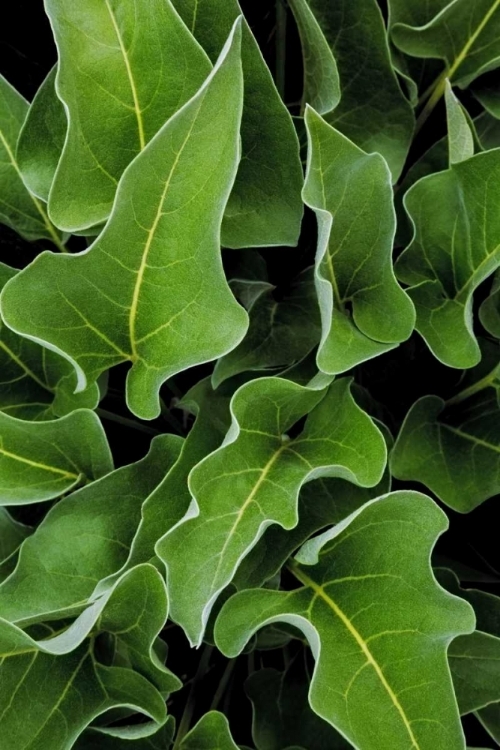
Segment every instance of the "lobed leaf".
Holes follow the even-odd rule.
[[[239,129],[243,85],[239,50],[241,31],[238,21],[214,69],[197,94],[166,123],[156,136],[127,169],[121,180],[114,209],[106,228],[89,249],[72,257],[58,257],[45,253],[8,283],[2,292],[2,316],[12,330],[58,351],[72,363],[78,373],[78,390],[82,390],[110,367],[124,361],[133,363],[127,379],[127,401],[132,412],[148,420],[160,414],[158,391],[163,382],[182,369],[217,358],[240,342],[247,327],[247,315],[234,300],[223,273],[219,251],[220,222],[239,160]]]
[[[447,527],[446,517],[430,499],[417,493],[401,491],[371,501],[332,530],[306,544],[290,568],[304,587],[288,592],[254,590],[237,593],[224,605],[215,627],[216,644],[225,654],[235,656],[257,629],[271,622],[287,622],[302,631],[310,643],[316,662],[309,697],[312,709],[343,734],[350,743],[365,750],[385,748],[408,750],[409,746],[425,750],[465,748],[445,652],[455,636],[474,630],[474,614],[469,604],[447,593],[436,584],[429,563],[430,551],[437,538]],[[335,686],[330,680],[335,673]]]
[[[338,476],[365,487],[377,484],[385,467],[386,449],[383,437],[371,420],[355,403],[350,393],[350,381],[346,379],[335,382],[325,393],[325,381],[304,387],[283,379],[262,378],[242,386],[231,401],[232,424],[222,446],[198,464],[189,474],[189,487],[194,500],[184,519],[159,542],[156,552],[166,565],[169,594],[172,606],[172,618],[182,625],[192,643],[200,643],[212,608],[219,594],[231,580],[241,562],[270,525],[277,524],[290,531],[298,524],[298,495],[302,484],[321,476]],[[287,434],[295,423],[308,414],[304,429],[292,440]]]

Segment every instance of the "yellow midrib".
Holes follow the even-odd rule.
[[[49,466],[39,462],[34,461],[6,450],[0,446],[0,454],[12,459],[30,466],[34,468],[41,469],[56,474],[60,475],[66,478],[77,479],[82,475],[80,474],[75,474],[55,467]]]
[[[41,203],[36,196],[34,196],[26,187],[26,192],[32,201],[35,207],[42,219],[43,223],[49,234],[53,243],[57,246],[60,251],[66,253],[67,251],[64,245],[61,241],[55,229]],[[8,156],[12,166],[16,172],[23,185],[24,183],[20,169],[8,142],[3,133],[0,129],[0,140]]]
[[[0,348],[4,350],[9,357],[30,377],[39,385],[45,390],[51,393],[53,393],[52,389],[37,376],[3,341],[0,341]]]
[[[494,13],[500,6],[500,0],[495,0],[495,1],[478,26],[475,31],[468,40],[459,54],[456,58],[453,64],[449,69],[446,77],[451,80],[454,74],[465,59],[471,48],[489,22]]]
[[[143,119],[137,90],[127,51],[124,44],[117,22],[108,0],[104,0],[120,47],[123,58],[131,90],[133,100],[133,104],[137,122],[139,142],[141,152],[144,148],[146,143]]]
[[[347,616],[334,601],[324,590],[323,586],[318,585],[315,581],[308,576],[292,562],[290,569],[298,580],[306,586],[312,589],[332,610],[341,621],[359,646],[367,661],[371,665],[399,714],[411,740],[412,746],[415,750],[420,750],[420,747],[411,727],[411,725],[396,695],[387,681],[380,666],[372,654],[366,642]]]
[[[173,176],[185,147],[192,133],[197,118],[195,116],[181,147],[177,153],[161,195],[156,215],[153,224],[149,230],[138,271],[129,314],[129,334],[131,349],[131,358],[136,361],[138,358],[136,338],[136,322],[140,293],[149,254],[153,240],[161,218],[164,204],[171,182]]]

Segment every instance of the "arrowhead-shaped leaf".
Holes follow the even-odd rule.
[[[62,500],[52,508],[33,534],[22,547],[16,569],[0,587],[0,613],[12,622],[39,621],[58,614],[59,619],[68,616],[64,610],[81,609],[101,580],[119,571],[127,559],[135,535],[140,522],[143,503],[163,478],[170,465],[175,461],[180,448],[181,439],[170,435],[156,438],[148,455],[137,463],[119,469]],[[151,547],[150,558],[155,554]]]
[[[414,319],[413,305],[395,280],[391,259],[395,228],[395,217],[390,175],[384,159],[378,154],[366,154],[309,108],[306,113],[309,142],[308,167],[303,199],[317,214],[319,235],[316,263],[316,281],[322,320],[322,338],[317,358],[319,369],[332,374],[343,372],[364,361],[391,349],[411,335]]]
[[[272,77],[248,24],[243,22],[242,56],[245,84],[245,100],[241,127],[242,157],[235,183],[227,207],[222,225],[222,245],[234,248],[280,245],[296,246],[299,236],[303,209],[300,193],[303,182],[303,175],[299,154],[299,145],[292,120],[276,89]],[[235,19],[242,13],[237,0],[173,0],[175,6],[189,28],[211,58],[215,61]]]
[[[92,411],[78,410],[58,420],[42,422],[28,422],[0,413],[0,505],[15,505],[39,502],[56,498],[75,487],[101,477],[113,469],[112,459],[104,431],[98,418]]]
[[[338,67],[341,94],[340,103],[324,119],[366,152],[378,152],[386,159],[392,174],[393,182],[397,180],[405,163],[414,128],[414,117],[411,106],[402,92],[391,63],[384,21],[376,0],[293,0],[291,5],[295,12],[300,29],[305,33],[306,11],[300,9],[308,3],[331,48]],[[305,99],[316,110],[313,100]],[[309,63],[306,58],[306,72]]]
[[[348,750],[351,746],[326,722],[313,712],[308,702],[309,677],[306,670],[303,655],[299,655],[283,673],[275,669],[263,669],[253,673],[245,682],[245,690],[253,705],[253,715],[252,735],[257,750],[281,750],[295,746],[311,750]]]
[[[54,177],[63,150],[67,129],[67,119],[63,104],[56,94],[55,85],[57,70],[56,65],[49,73],[41,85],[30,107],[17,141],[17,158],[24,183],[33,194],[47,203]]]
[[[0,411],[19,418],[37,420],[63,416],[77,408],[96,408],[100,396],[98,387],[95,383],[82,392],[74,394],[77,381],[74,369],[65,359],[40,345],[18,335],[5,326],[0,318]],[[8,280],[15,276],[16,271],[0,263],[0,291]]]
[[[165,589],[162,579],[152,566],[147,565],[136,568],[121,579],[101,607],[98,618],[92,619],[79,647],[74,650],[74,642],[65,643],[65,632],[57,636],[49,625],[37,627],[46,640],[37,640],[5,621],[0,621],[0,653],[2,660],[0,667],[0,735],[8,740],[12,750],[24,748],[62,750],[72,747],[77,737],[94,718],[117,706],[133,707],[161,725],[165,720],[164,693],[180,688],[180,682],[165,669],[153,651],[154,640],[165,622],[167,611]],[[108,635],[115,637],[115,649],[106,650],[104,643]],[[30,701],[30,712],[24,711],[26,699]],[[87,637],[91,627],[96,627],[91,638]]]
[[[56,225],[67,231],[84,230],[106,220],[110,213],[120,177],[127,166],[175,112],[193,96],[210,71],[210,62],[184,25],[169,0],[137,0],[132,4],[123,0],[82,0],[76,4],[70,0],[46,0],[45,4],[58,48],[57,92],[64,103],[68,118],[68,132],[49,197],[49,214]]]
[[[445,76],[452,82],[465,87],[483,72],[494,69],[500,65],[500,2],[496,0],[455,1],[439,0],[423,3],[419,0],[389,0],[393,25],[391,31],[393,41],[404,53],[417,57],[442,59],[446,66]]]
[[[281,299],[276,299],[273,286],[269,288],[260,295],[251,306],[249,311],[250,323],[248,332],[241,343],[217,362],[212,379],[215,387],[234,375],[245,372],[281,368],[292,365],[301,360],[316,346],[320,338],[320,324],[318,303],[312,271],[307,269],[296,278]]]
[[[447,79],[446,85],[445,96],[447,116],[449,151],[449,159],[450,165],[464,161],[470,158],[474,155],[474,139],[471,124],[465,110],[458,99],[453,92],[452,87]]]
[[[239,156],[239,130],[243,85],[239,50],[241,30],[237,23],[221,55],[220,60],[197,94],[173,116],[129,167],[121,180],[114,209],[105,230],[88,250],[74,256],[56,256],[46,253],[8,283],[2,294],[2,314],[9,327],[58,351],[70,360],[78,372],[80,390],[113,365],[126,361],[133,362],[127,383],[128,403],[134,413],[149,420],[160,413],[158,390],[162,383],[176,372],[219,357],[241,341],[247,326],[247,315],[233,298],[222,270],[219,236],[222,214],[235,175]]]
[[[391,456],[391,472],[396,478],[422,482],[450,507],[462,513],[469,512],[490,497],[500,492],[500,410],[495,390],[489,389],[464,403],[445,410],[446,404],[442,399],[435,396],[427,396],[420,399],[413,405],[404,422]]]
[[[496,184],[500,176],[500,149],[476,155],[464,162],[454,164],[446,171],[423,178],[411,188],[405,197],[405,206],[415,228],[415,235],[411,244],[400,257],[396,265],[396,273],[400,279],[411,286],[408,292],[415,305],[417,313],[416,327],[436,357],[449,366],[459,368],[473,367],[480,359],[479,347],[472,329],[472,304],[474,291],[500,265],[500,219],[497,208],[498,201]]]
[[[28,240],[47,239],[56,245],[60,250],[64,250],[59,233],[54,227],[48,217],[45,205],[35,196],[30,193],[24,184],[16,157],[16,146],[20,131],[28,114],[29,106],[25,99],[0,75],[0,222],[7,224]]]
[[[232,579],[241,561],[258,541],[268,526],[278,524],[285,529],[293,529],[298,523],[298,497],[301,486],[312,479],[322,476],[337,476],[364,486],[373,486],[379,482],[386,462],[386,447],[382,435],[366,413],[356,405],[350,393],[350,380],[344,379],[333,383],[325,396],[325,387],[304,387],[280,378],[262,378],[241,386],[231,401],[233,421],[223,445],[194,468],[189,477],[189,485],[194,501],[184,520],[168,533],[157,546],[157,553],[166,564],[173,619],[182,625],[192,642],[200,643],[212,607],[219,594]],[[308,418],[301,433],[293,440],[286,434],[307,413]]]
[[[211,711],[203,717],[198,723],[184,738],[180,744],[180,750],[238,750],[238,747],[232,739],[228,721],[224,715],[216,711]]]
[[[218,647],[228,656],[238,654],[251,635],[266,623],[284,621],[300,629],[309,640],[316,662],[309,698],[313,710],[337,728],[354,746],[367,750],[386,748],[393,750],[460,750],[464,744],[446,656],[448,646],[454,636],[474,630],[474,613],[467,603],[448,594],[436,584],[429,563],[430,552],[437,538],[447,527],[447,518],[429,498],[414,492],[396,492],[370,502],[332,530],[306,544],[298,556],[302,564],[292,564],[292,570],[304,587],[290,592],[252,590],[236,594],[224,606],[216,623],[215,634]]]

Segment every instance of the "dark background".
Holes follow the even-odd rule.
[[[356,372],[357,378],[382,405],[389,425],[395,433],[409,407],[418,397],[432,393],[448,398],[456,389],[461,373],[439,364],[429,352],[417,334],[395,351],[366,364]],[[0,34],[0,71],[28,100],[32,99],[38,87],[56,60],[56,50],[42,0],[17,0],[4,9]],[[492,533],[487,538],[484,529],[498,529],[495,511],[498,499],[492,498],[466,517],[445,508],[451,523],[451,529],[438,544],[437,553],[457,560],[485,573],[496,573],[499,565],[497,540]],[[302,240],[298,249],[280,248],[264,252],[271,279],[279,292],[297,272],[313,262],[316,237],[314,220],[310,215],[305,218]],[[226,696],[220,705],[229,713],[237,742],[252,743],[248,731],[251,718],[249,705],[241,689],[248,665],[245,655],[236,663]],[[271,68],[275,67],[274,29],[275,25],[274,2],[242,0],[241,4]],[[106,425],[117,466],[135,460],[147,452],[150,435],[107,421]],[[293,21],[288,19],[286,101],[292,105],[300,100],[302,80],[300,43]],[[182,633],[174,626],[165,635],[170,645],[169,666],[181,677],[190,679],[196,670],[200,652],[190,652]],[[28,244],[6,227],[0,226],[0,238],[3,262],[22,269],[41,250],[40,243]],[[208,674],[200,684],[195,719],[208,708],[227,663],[222,656],[214,652]],[[438,108],[419,137],[410,155],[409,165],[443,133],[444,113]],[[125,368],[118,368],[111,376],[111,391],[103,405],[108,410],[130,417],[122,398]],[[199,368],[176,378],[176,392],[164,389],[163,397],[170,404],[178,391],[183,392],[210,368]],[[469,743],[491,748],[492,742],[473,717],[466,717],[465,724]],[[257,656],[257,665],[283,667],[282,651],[269,651]],[[181,713],[189,686],[174,697],[171,709],[177,716]],[[150,427],[164,432],[173,429],[158,419]],[[231,266],[231,252],[225,252],[225,262]],[[498,585],[489,585],[488,589],[500,595]],[[487,284],[485,290],[477,295],[476,306],[487,291]],[[291,646],[290,657],[301,647]],[[39,519],[26,517],[22,520],[34,522]],[[476,106],[465,99],[470,108]]]

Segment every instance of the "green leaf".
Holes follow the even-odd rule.
[[[411,188],[405,197],[405,206],[415,229],[414,240],[396,262],[396,272],[400,280],[412,286],[408,292],[415,305],[417,313],[416,329],[420,333],[435,356],[446,365],[458,368],[473,367],[480,360],[480,350],[473,332],[472,311],[473,293],[482,282],[496,270],[500,263],[500,219],[497,209],[496,181],[500,176],[500,149],[473,156],[465,162],[454,164],[446,171],[423,178]]]
[[[280,378],[262,378],[246,384],[237,391],[231,402],[233,422],[222,446],[198,464],[190,473],[189,484],[193,502],[185,518],[157,544],[157,554],[166,564],[173,619],[183,627],[192,643],[200,643],[211,610],[219,594],[232,579],[240,563],[258,541],[268,526],[278,524],[285,529],[292,529],[298,524],[298,496],[302,484],[321,476],[337,476],[365,487],[374,486],[380,481],[386,462],[386,447],[383,437],[366,413],[356,405],[350,393],[350,379],[334,382],[325,395],[324,381],[304,387]],[[308,414],[305,426],[296,438],[291,439],[287,434],[295,423]]]
[[[296,13],[299,29],[304,28],[305,10],[300,18],[296,9],[308,3],[331,48],[338,67],[341,95],[340,103],[324,119],[366,152],[378,152],[386,159],[392,174],[392,180],[396,182],[404,166],[413,135],[414,119],[412,108],[402,92],[391,62],[384,21],[376,0],[293,0],[292,7]],[[314,99],[305,99],[311,106],[322,114],[314,104]],[[308,49],[304,48],[307,72]]]
[[[450,165],[464,161],[468,159],[474,155],[474,138],[469,119],[459,100],[454,94],[451,85],[447,79],[446,84],[445,96],[447,116],[449,151],[449,161]]]
[[[304,80],[303,103],[308,104],[322,115],[330,112],[338,106],[341,96],[339,76],[335,58],[321,27],[306,0],[289,0],[289,4],[296,20],[303,50]]]
[[[292,120],[276,89],[272,77],[248,24],[243,22],[242,56],[245,84],[245,100],[241,127],[242,157],[235,183],[227,207],[222,225],[222,245],[235,248],[298,244],[303,209],[300,193],[304,181],[299,152],[299,145]],[[189,28],[214,62],[235,20],[242,13],[237,0],[173,0],[175,6]]]
[[[34,195],[29,192],[23,181],[15,153],[18,136],[27,116],[29,106],[25,99],[0,75],[0,222],[8,225],[28,240],[47,239],[54,243],[58,249],[64,251],[59,232],[55,229],[48,217],[44,204]]]
[[[134,730],[141,730],[144,725],[134,726],[125,728],[126,732],[120,728],[114,729],[91,727],[84,732],[75,743],[74,750],[109,750],[168,750],[171,746],[175,730],[175,719],[170,715],[164,724],[151,735],[136,737]]]
[[[25,422],[0,412],[0,505],[27,504],[54,499],[79,485],[104,476],[113,469],[112,459],[104,431],[98,418],[92,411],[78,410],[58,420],[42,422]]]
[[[146,565],[136,568],[119,581],[114,590],[101,606],[99,617],[94,620],[95,632],[75,649],[73,643],[64,644],[65,632],[57,636],[49,625],[37,628],[49,638],[37,640],[5,621],[0,621],[0,653],[2,657],[0,668],[0,729],[3,738],[8,736],[12,750],[27,748],[34,750],[64,750],[72,746],[78,736],[94,718],[117,706],[133,707],[161,725],[165,720],[164,693],[179,688],[180,682],[165,669],[153,651],[154,641],[166,618],[166,600],[164,584],[154,567]],[[114,636],[115,649],[103,654],[105,637]],[[25,700],[30,700],[30,712],[24,712]]]
[[[35,531],[22,547],[16,569],[0,587],[0,609],[2,616],[13,622],[31,622],[68,616],[65,610],[81,609],[101,580],[119,571],[127,560],[140,521],[142,504],[161,481],[169,467],[176,459],[182,441],[174,435],[157,437],[153,442],[149,454],[139,462],[116,470],[65,498],[52,508]],[[151,548],[149,558],[154,554]]]
[[[472,3],[467,0],[433,0],[423,3],[418,0],[390,0],[392,23],[391,33],[393,41],[405,53],[416,57],[427,58],[437,58],[444,61],[446,68],[441,80],[444,91],[444,79],[448,77],[451,83],[466,87],[483,72],[497,68],[500,64],[500,43],[499,39],[500,19],[500,0],[476,0]]]
[[[0,318],[0,411],[24,419],[48,419],[64,415],[78,408],[96,408],[100,397],[98,385],[94,384],[82,392],[74,394],[77,382],[74,370],[65,359],[33,342],[16,334],[4,325]],[[0,291],[8,280],[15,276],[16,271],[0,263]]]
[[[215,627],[216,644],[227,656],[238,654],[251,635],[263,625],[274,622],[287,622],[302,631],[309,641],[316,661],[309,697],[312,709],[343,734],[354,746],[369,750],[418,748],[422,750],[458,750],[465,747],[446,657],[446,650],[453,637],[474,630],[474,614],[469,604],[447,593],[436,584],[429,563],[430,552],[437,538],[448,526],[446,517],[430,499],[417,493],[401,491],[371,501],[332,530],[306,544],[298,556],[301,565],[294,564],[291,569],[304,587],[290,592],[252,590],[236,594],[223,607]]]
[[[500,432],[498,427],[500,414],[496,393],[491,389],[480,394],[464,404],[445,411],[446,403],[436,396],[427,396],[418,400],[409,411],[396,442],[391,458],[391,470],[395,478],[422,482],[450,507],[462,513],[468,513],[490,497],[500,492]]]
[[[309,143],[308,167],[303,201],[316,212],[319,235],[316,262],[316,282],[322,319],[322,338],[317,359],[318,365],[322,371],[334,374],[346,371],[358,364],[388,351],[410,336],[413,328],[414,313],[410,300],[398,285],[394,276],[391,258],[395,229],[395,219],[390,175],[384,159],[378,154],[367,155],[329,125],[309,107],[306,114]]]
[[[261,586],[278,574],[289,557],[305,542],[319,531],[340,522],[371,499],[390,491],[391,477],[387,466],[381,480],[376,486],[366,488],[342,479],[326,477],[309,482],[301,488],[299,499],[299,522],[294,529],[288,530],[278,526],[268,528],[258,543],[243,560],[234,576],[233,583],[239,590]],[[393,442],[382,424],[378,423],[389,448]]]
[[[214,387],[218,387],[221,383],[237,374],[250,371],[258,371],[289,366],[303,359],[317,344],[320,338],[320,325],[318,304],[312,271],[308,268],[294,280],[285,294],[280,298],[276,299],[274,287],[268,288],[254,301],[249,310],[250,324],[247,334],[241,343],[217,362],[212,379]]]
[[[497,338],[500,338],[500,274],[498,271],[494,276],[489,297],[483,302],[479,310],[479,316],[481,323],[488,333]]]
[[[494,739],[498,745],[500,742],[500,704],[491,704],[488,706],[483,708],[477,713],[477,717],[490,736]]]
[[[66,231],[84,230],[105,221],[110,214],[119,180],[126,167],[162,127],[195,93],[210,71],[210,64],[204,53],[185,27],[169,0],[136,0],[132,5],[124,0],[84,0],[76,4],[69,0],[46,0],[45,6],[50,19],[59,54],[56,89],[65,106],[68,118],[68,131],[49,197],[49,213],[54,223]]]
[[[219,251],[220,220],[236,171],[239,155],[239,128],[243,87],[239,49],[241,30],[237,23],[216,67],[198,93],[172,117],[126,171],[121,181],[113,213],[104,231],[88,250],[70,258],[44,253],[6,285],[2,294],[2,315],[11,329],[62,353],[77,370],[80,391],[111,366],[126,361],[133,363],[127,381],[127,400],[131,410],[141,418],[152,419],[160,413],[158,391],[162,383],[177,372],[223,355],[241,341],[247,326],[247,314],[234,300],[223,273]]]
[[[179,746],[180,750],[238,750],[238,746],[233,741],[231,735],[228,721],[224,715],[215,711],[211,711],[203,716],[196,726],[185,736]]]
[[[12,571],[15,567],[18,549],[22,543],[32,532],[32,528],[14,520],[3,506],[0,510],[0,582],[4,580]]]
[[[253,704],[253,715],[252,735],[257,750],[282,750],[296,745],[311,750],[345,750],[351,747],[331,726],[316,715],[309,706],[308,699],[309,678],[303,658],[299,656],[283,673],[273,669],[263,669],[253,673],[245,683],[245,691]]]
[[[17,159],[24,183],[33,194],[47,203],[54,177],[64,146],[67,129],[67,119],[63,104],[56,94],[55,85],[57,70],[57,66],[54,66],[41,85],[30,107],[23,126],[19,134],[17,145]]]

